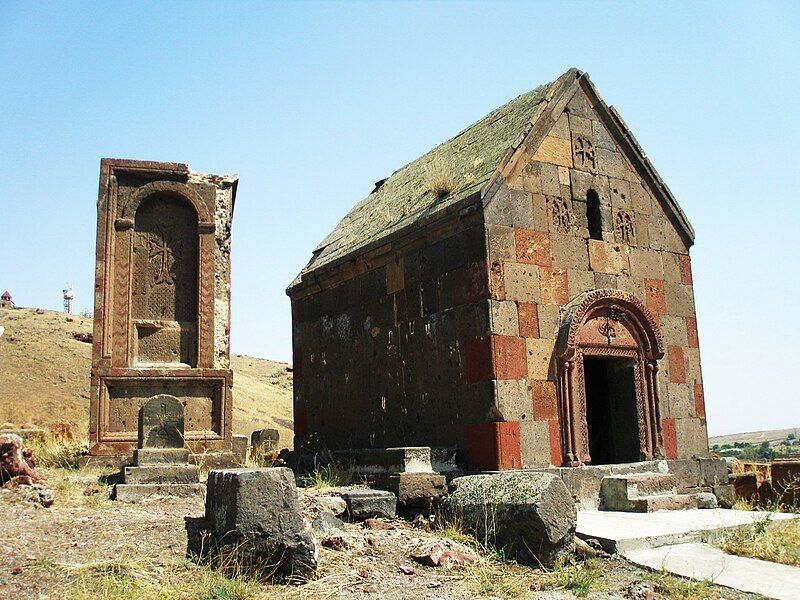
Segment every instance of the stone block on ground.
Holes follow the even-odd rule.
[[[716,509],[718,505],[717,497],[713,493],[707,492],[703,492],[696,495],[697,502],[697,508],[702,509]]]
[[[758,480],[756,472],[745,472],[741,473],[735,473],[730,475],[730,480],[733,487],[735,499],[741,499],[751,501],[757,500],[758,494]]]
[[[574,539],[577,515],[572,497],[561,479],[549,473],[527,472],[502,473],[466,476],[454,479],[451,483],[453,491],[444,501],[444,508],[449,515],[459,517],[479,540],[503,549],[522,563],[534,566],[553,564],[556,558],[572,550]]]
[[[347,514],[350,519],[357,520],[361,520],[378,517],[393,518],[396,516],[397,499],[395,494],[384,490],[362,489],[355,489],[342,492],[342,499],[347,503]]]
[[[175,484],[195,483],[199,483],[199,468],[194,465],[152,465],[146,466],[124,467],[123,472],[124,480],[126,484],[143,484],[147,483],[162,484],[177,483]]]
[[[272,451],[277,449],[280,438],[279,431],[276,429],[267,428],[258,430],[252,432],[250,439],[254,454],[258,454]]]
[[[232,451],[239,463],[239,464],[244,465],[247,461],[249,445],[249,439],[247,436],[234,434],[232,437]]]
[[[315,537],[303,519],[295,485],[294,473],[289,468],[237,468],[209,472],[205,517],[222,554],[235,552],[247,569],[274,571],[278,576],[307,575],[317,568],[318,545]]]
[[[712,486],[717,485],[729,484],[729,471],[727,462],[723,459],[718,459],[700,458],[699,461],[701,480],[700,485]]]
[[[189,450],[184,448],[141,448],[134,451],[133,458],[133,463],[136,466],[153,465],[163,465],[186,464],[189,462]]]
[[[372,487],[391,492],[396,495],[398,505],[404,507],[427,508],[434,502],[445,496],[448,490],[446,477],[437,473],[401,473],[388,475],[382,474],[371,475],[367,477],[368,484]]]
[[[725,484],[725,485],[712,486],[712,493],[716,496],[718,505],[720,507],[730,509],[736,501],[734,487],[732,484]]]
[[[206,486],[200,483],[185,483],[181,484],[171,483],[164,484],[158,483],[144,483],[140,484],[119,484],[114,487],[114,500],[132,503],[163,498],[184,498],[197,497],[203,499]]]

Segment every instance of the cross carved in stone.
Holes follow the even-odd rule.
[[[159,228],[159,234],[150,234],[148,241],[149,247],[149,261],[158,261],[159,265],[154,282],[157,284],[165,283],[169,285],[174,285],[175,281],[174,266],[177,254],[179,258],[180,252],[181,242],[172,243],[171,231],[164,228]]]

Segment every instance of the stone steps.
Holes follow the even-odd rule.
[[[600,509],[608,511],[639,512],[653,512],[661,510],[684,510],[698,507],[697,494],[677,494],[677,482],[674,474],[666,473],[647,472],[643,473],[605,476],[602,480],[600,487]]]
[[[137,502],[157,498],[187,498],[192,497],[205,498],[206,485],[201,483],[167,483],[163,484],[157,483],[146,483],[142,484],[116,484],[114,492],[114,499],[118,501],[129,502]]]
[[[178,484],[199,483],[199,467],[195,465],[162,465],[137,466],[124,467],[123,472],[125,484],[164,484],[173,483]]]

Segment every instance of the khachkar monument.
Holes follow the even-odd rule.
[[[98,204],[94,330],[91,382],[90,432],[91,454],[129,456],[144,446],[139,427],[142,411],[154,397],[172,396],[183,406],[185,447],[193,453],[231,451],[232,376],[229,343],[230,317],[230,234],[238,177],[192,173],[185,164],[113,159],[102,159]]]

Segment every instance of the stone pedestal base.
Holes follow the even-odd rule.
[[[392,492],[396,495],[398,504],[403,507],[414,508],[429,508],[431,504],[447,494],[448,489],[446,476],[435,473],[401,473],[397,474],[379,474],[366,476],[366,480],[371,487]]]

